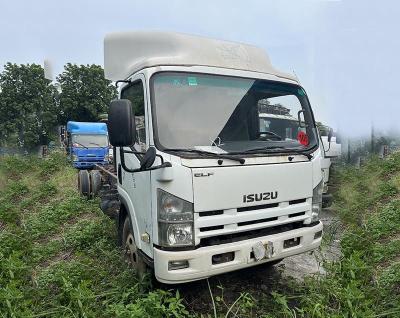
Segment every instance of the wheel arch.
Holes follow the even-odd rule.
[[[135,216],[134,208],[132,202],[128,199],[119,191],[119,198],[121,202],[120,211],[118,217],[118,233],[119,241],[118,243],[122,245],[122,240],[121,242],[123,224],[126,217],[127,216],[131,217],[130,218],[131,224],[134,236],[136,246],[141,250],[141,245],[140,234],[136,219],[136,214]]]

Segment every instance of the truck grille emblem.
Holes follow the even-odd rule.
[[[243,203],[248,203],[258,201],[264,201],[274,199],[276,199],[278,195],[278,193],[276,190],[275,192],[271,192],[259,193],[243,195]]]

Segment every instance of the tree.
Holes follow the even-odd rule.
[[[116,97],[116,90],[109,80],[104,78],[104,72],[101,66],[97,65],[79,65],[69,63],[64,66],[64,72],[57,77],[61,90],[59,98],[61,113],[60,120],[65,124],[68,120],[87,121],[98,121],[99,114],[107,112],[110,101]]]
[[[17,144],[22,147],[31,148],[40,144],[45,144],[49,141],[49,137],[56,122],[57,118],[57,114],[55,97],[56,91],[50,80],[45,79],[43,69],[40,65],[34,64],[19,65],[10,63],[6,63],[3,71],[0,75],[0,144]]]

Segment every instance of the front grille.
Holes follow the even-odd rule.
[[[312,198],[302,198],[289,201],[250,206],[240,207],[223,210],[202,211],[195,214],[194,224],[195,230],[196,245],[201,243],[206,245],[221,244],[228,242],[266,235],[286,230],[290,230],[297,226],[302,225],[305,220],[311,217],[311,212]]]
[[[265,228],[256,230],[252,230],[243,232],[217,236],[213,237],[203,238],[200,241],[200,246],[203,247],[231,243],[255,238],[285,232],[304,227],[307,227],[301,222],[293,222],[293,223]]]
[[[80,161],[91,162],[95,162],[104,161],[104,157],[80,157],[79,159]]]

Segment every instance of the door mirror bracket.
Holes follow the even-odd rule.
[[[139,172],[155,170],[168,167],[172,167],[171,163],[169,162],[164,162],[163,156],[156,154],[156,151],[154,147],[149,147],[149,149],[145,152],[140,152],[124,150],[121,146],[120,151],[120,155],[121,165],[124,170],[130,173],[134,173]],[[141,167],[136,169],[131,169],[126,166],[125,157],[125,153],[143,155],[143,159],[141,161]],[[153,165],[156,158],[158,156],[161,160],[161,164],[156,166],[151,166]]]

